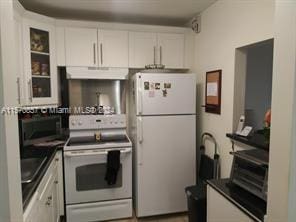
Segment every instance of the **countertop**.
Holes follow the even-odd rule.
[[[210,186],[227,199],[236,206],[247,215],[251,218],[256,221],[264,221],[264,217],[266,214],[266,202],[263,200],[257,197],[245,190],[237,186],[238,185],[231,184],[229,179],[220,179],[216,180],[208,180],[207,183]]]
[[[47,158],[45,162],[42,166],[36,178],[31,182],[26,184],[22,184],[22,192],[23,206],[23,210],[25,210],[32,197],[40,183],[55,155],[57,151],[58,150],[62,149],[63,146],[50,147],[37,148],[32,146],[30,147],[25,147],[21,149],[21,159],[30,158],[48,157]]]
[[[241,143],[243,143],[250,146],[268,151],[269,149],[269,145],[266,141],[264,135],[258,133],[254,133],[253,135],[246,137],[240,136],[236,134],[232,133],[227,133],[226,136],[232,140],[237,141]]]

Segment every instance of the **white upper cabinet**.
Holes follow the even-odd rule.
[[[156,63],[157,37],[156,33],[142,32],[129,32],[129,67],[134,68],[142,68],[149,64],[154,64]]]
[[[65,48],[66,66],[77,66],[96,67],[98,66],[97,49],[97,29],[83,28],[65,28]]]
[[[185,46],[185,41],[184,34],[161,33],[160,33],[157,36],[159,53],[158,60],[157,64],[161,64],[165,65],[165,68],[184,68],[184,59],[185,49],[184,44]]]
[[[106,30],[98,30],[99,54],[99,66],[104,67],[116,67],[127,68],[128,66],[128,31]]]
[[[25,99],[22,105],[27,106],[56,105],[58,104],[57,79],[57,70],[55,50],[55,28],[53,19],[48,18],[48,23],[26,18],[23,18],[23,28],[22,32],[23,42],[24,80],[23,85]]]
[[[185,40],[184,34],[168,33],[161,33],[135,32],[129,32],[129,67],[134,68],[143,68],[147,65],[152,64],[160,64],[165,65],[165,68],[172,68],[177,69],[184,68]]]
[[[106,30],[101,30],[86,28],[65,28],[65,48],[66,66],[96,67],[128,67],[128,31]]]
[[[56,54],[57,66],[65,66],[66,64],[65,57],[65,28],[63,27],[56,27]]]
[[[23,48],[22,30],[22,21],[20,17],[15,14],[14,19],[14,29],[15,43],[14,45],[16,53],[15,62],[15,63],[17,70],[16,76],[17,90],[17,95],[16,102],[17,100],[17,105],[20,106],[24,103],[24,82],[23,84],[24,78],[24,70],[23,61]]]

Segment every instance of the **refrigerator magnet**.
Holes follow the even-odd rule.
[[[155,89],[154,83],[152,81],[150,84],[150,89],[153,90]]]
[[[149,90],[150,86],[149,88],[150,85],[149,82],[144,82],[144,90]]]
[[[160,83],[155,83],[155,88],[156,90],[160,90]]]
[[[165,90],[162,90],[163,94],[163,97],[167,97],[167,89],[163,89]]]
[[[164,88],[166,89],[170,89],[171,87],[171,83],[164,83]]]
[[[155,91],[149,91],[149,97],[151,98],[155,97]]]

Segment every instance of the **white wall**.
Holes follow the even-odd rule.
[[[6,115],[0,114],[0,201],[0,221],[6,222],[7,221],[21,222],[23,210],[22,206],[21,179],[20,172],[20,165],[18,133],[18,128],[17,115]],[[6,1],[0,1],[0,103],[1,111],[3,106],[15,106],[17,101],[17,95],[16,75],[15,77],[16,69],[13,63],[15,57],[14,55],[15,51],[11,40],[14,39],[13,32],[13,11],[12,0],[8,0]]]
[[[246,85],[245,100],[246,118],[247,124],[249,124],[257,130],[265,127],[263,122],[266,111],[271,108],[272,79],[273,59],[273,41],[269,41],[261,44],[250,47],[247,51],[247,62]]]
[[[201,33],[197,34],[195,38],[195,63],[194,70],[198,75],[198,117],[198,131],[207,131],[213,134],[216,138],[220,148],[221,156],[222,177],[229,177],[230,169],[232,161],[232,157],[229,153],[231,146],[230,140],[226,138],[225,134],[233,131],[234,86],[234,79],[235,75],[234,71],[235,63],[235,49],[247,45],[257,42],[273,38],[274,1],[269,0],[257,1],[247,1],[219,0],[201,14]],[[204,85],[206,72],[214,69],[222,69],[222,104],[221,115],[209,114],[204,112],[200,105],[204,104]]]
[[[272,121],[270,151],[270,160],[268,189],[268,211],[267,213],[269,222],[288,221],[288,209],[290,214],[290,221],[295,221],[295,197],[295,181],[296,173],[293,164],[295,164],[295,140],[296,126],[292,123],[295,121],[296,103],[295,92],[296,88],[296,1],[284,1],[276,0],[275,23],[274,56],[273,83],[272,102]],[[290,206],[288,206],[288,201],[290,197]]]
[[[289,195],[288,193],[289,199],[288,217],[288,221],[290,222],[294,222],[296,217],[296,213],[295,209],[296,203],[296,137],[294,136],[292,142],[292,150],[290,156],[290,166],[289,185]],[[294,115],[292,135],[296,135],[296,116]],[[294,112],[295,114],[296,106],[296,93],[294,93]]]

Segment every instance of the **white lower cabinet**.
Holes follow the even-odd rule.
[[[30,202],[27,207],[25,211],[23,216],[24,218],[24,222],[30,222],[37,221],[39,217],[40,213],[39,208],[40,205],[38,199],[38,194],[39,193],[35,192],[30,201]]]
[[[57,200],[55,200],[56,192],[54,181],[56,175],[55,174],[57,173],[53,173],[48,180],[44,188],[41,192],[41,194],[39,197],[40,204],[39,205],[39,218],[43,220],[43,221],[50,222],[57,221],[53,218],[55,218],[54,206]]]
[[[58,170],[57,186],[58,188],[58,203],[59,215],[65,215],[64,210],[64,188],[63,183],[64,179],[63,174],[63,165],[62,161],[63,161],[62,151],[61,150],[56,153],[55,160],[58,164],[57,170]]]
[[[63,193],[60,192],[63,185],[63,181],[59,181],[59,178],[64,178],[58,174],[60,174],[59,168],[62,166],[61,151],[58,151],[55,157],[49,167],[46,173],[41,181],[39,186],[30,201],[24,213],[24,222],[58,222],[60,218],[64,211],[64,204],[60,202],[60,199],[63,198]]]
[[[228,200],[220,194],[215,190],[209,186],[207,186],[207,222],[254,222],[254,221]]]
[[[97,221],[98,218],[100,218],[100,221],[116,219],[121,218],[127,218],[131,216],[132,214],[132,200],[130,199],[121,199],[123,200],[104,201],[98,202],[94,202],[79,204],[75,204],[67,206],[67,221],[72,222],[93,221]]]

